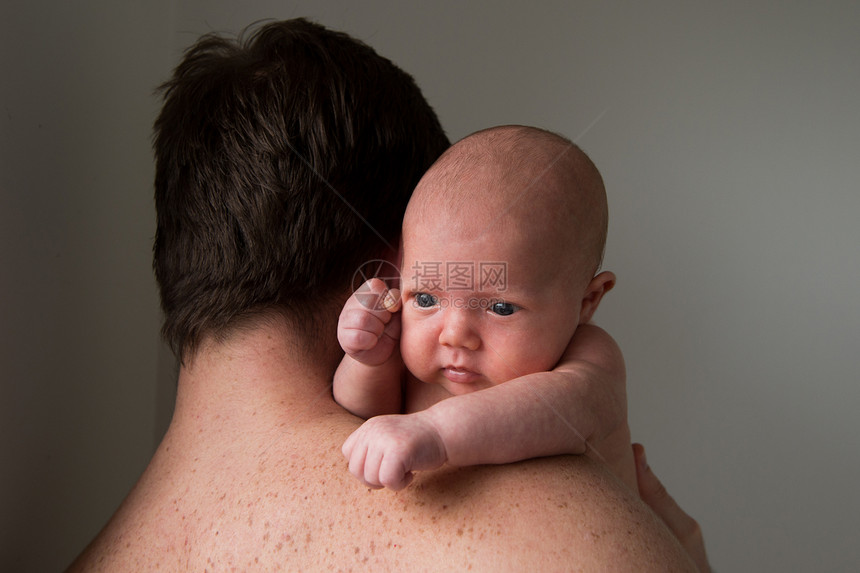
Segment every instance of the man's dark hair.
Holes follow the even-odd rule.
[[[205,335],[223,336],[245,318],[276,309],[298,319],[293,323],[313,323],[323,306],[349,290],[353,273],[366,260],[384,255],[389,247],[396,249],[402,216],[412,190],[428,166],[450,145],[437,118],[412,78],[364,43],[303,19],[265,24],[247,37],[233,40],[207,34],[187,50],[171,79],[161,87],[165,103],[156,121],[154,143],[156,162],[155,194],[157,217],[153,267],[159,285],[164,316],[163,335],[180,358],[192,354]]]

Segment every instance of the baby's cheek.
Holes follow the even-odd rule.
[[[406,368],[418,377],[420,372],[426,368],[427,354],[429,350],[427,342],[420,334],[420,330],[410,326],[408,318],[404,314],[400,345],[402,358]]]

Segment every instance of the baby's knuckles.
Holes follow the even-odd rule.
[[[378,344],[379,337],[362,330],[351,329],[339,332],[338,337],[340,345],[347,354],[352,355],[356,353],[372,349]]]
[[[362,308],[360,309],[352,309],[343,317],[345,326],[349,328],[370,332],[378,336],[382,334],[386,324],[390,321],[391,315],[388,311],[372,311]]]
[[[445,463],[444,448],[438,444],[440,438],[435,434],[435,430],[414,414],[403,416],[381,416],[368,420],[357,432],[357,439],[366,446],[366,456],[364,457],[363,480],[374,485],[381,485],[394,490],[404,489],[412,480],[412,471],[417,470],[435,469]],[[380,467],[371,467],[377,461]]]

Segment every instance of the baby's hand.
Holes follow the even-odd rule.
[[[400,333],[400,317],[396,313],[400,307],[400,298],[398,289],[389,290],[383,281],[377,278],[373,278],[364,283],[348,300],[340,315],[338,325],[338,341],[345,352],[357,361],[370,366],[382,364],[389,358],[399,343]]]
[[[413,471],[436,469],[448,461],[444,444],[439,433],[421,412],[412,414],[378,416],[370,419],[348,437],[342,448],[343,455],[349,460],[349,471],[366,485],[372,488],[388,487],[393,490],[399,490],[408,486],[413,478]]]

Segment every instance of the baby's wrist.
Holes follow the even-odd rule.
[[[448,453],[448,445],[445,434],[444,429],[448,427],[438,409],[432,407],[421,411],[409,414],[417,419],[424,434],[424,442],[428,448],[434,449],[434,457],[438,462],[437,467],[442,465],[450,459]]]

